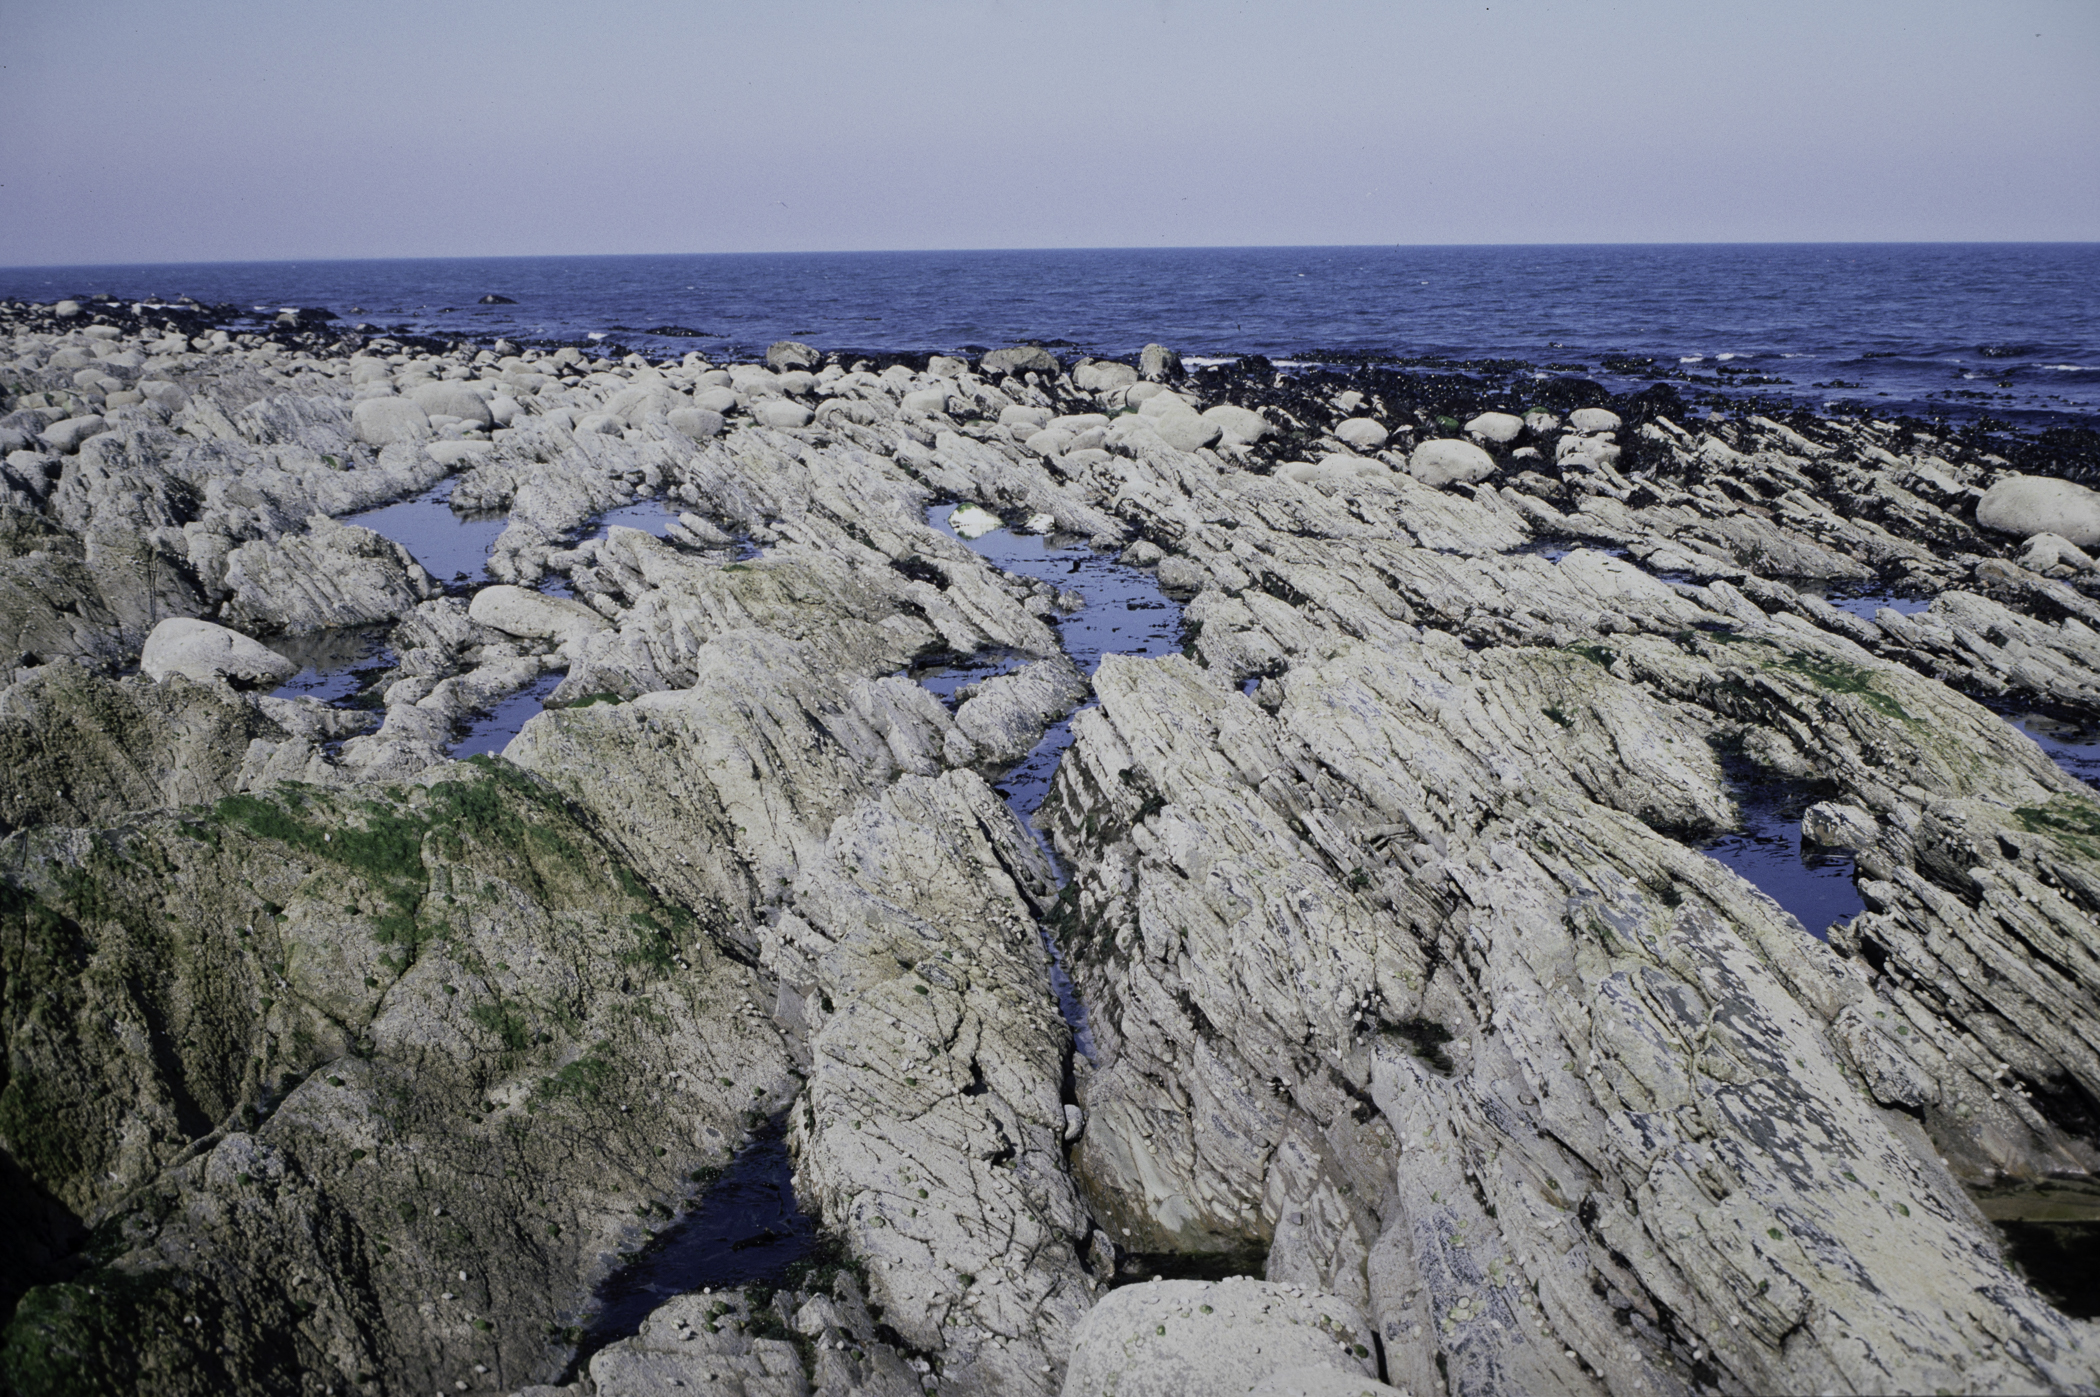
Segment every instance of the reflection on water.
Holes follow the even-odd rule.
[[[2048,1180],[1972,1188],[1970,1192],[1986,1217],[1996,1225],[2005,1241],[2008,1257],[2044,1297],[2066,1314],[2082,1319],[2100,1317],[2100,1213],[2100,1185],[2088,1180]]]
[[[941,503],[930,508],[927,521],[1007,571],[1079,591],[1085,604],[1056,623],[1062,645],[1077,666],[1090,676],[1108,653],[1154,656],[1178,652],[1182,639],[1182,607],[1162,594],[1153,573],[1121,563],[1072,535],[1036,535],[1000,528],[966,539],[950,526],[955,504]],[[1038,744],[994,785],[1041,848],[1061,886],[1066,877],[1052,847],[1034,822],[1072,736],[1069,716],[1052,724]],[[1002,651],[935,666],[920,680],[949,702],[958,687],[1018,667],[1016,658]],[[1094,1051],[1084,1006],[1064,965],[1061,951],[1046,933],[1045,942],[1051,953],[1051,983],[1080,1052],[1092,1061]]]
[[[1706,852],[1763,891],[1819,939],[1827,940],[1831,923],[1858,915],[1865,907],[1853,880],[1853,861],[1850,854],[1803,849],[1799,824],[1805,807],[1824,797],[1804,788],[1801,783],[1766,780],[1745,764],[1730,764],[1731,787],[1742,817],[1742,827],[1703,846]]]
[[[597,1289],[598,1309],[575,1358],[571,1372],[580,1371],[597,1351],[637,1332],[642,1321],[667,1299],[705,1288],[737,1287],[757,1282],[780,1283],[792,1265],[809,1255],[818,1239],[815,1222],[800,1210],[792,1186],[792,1171],[782,1129],[777,1121],[760,1131],[707,1188],[696,1205]]]
[[[290,699],[310,698],[332,705],[352,696],[396,663],[385,643],[388,628],[384,624],[315,632],[307,635],[266,637],[260,642],[279,655],[301,667],[300,672],[273,692],[274,697]]]
[[[369,529],[405,547],[434,579],[443,584],[479,584],[490,580],[485,569],[491,547],[507,525],[507,517],[500,513],[462,515],[452,510],[449,501],[455,482],[447,480],[421,496],[345,517],[340,522]]]
[[[2090,787],[2100,790],[2100,732],[2091,727],[2038,714],[2029,713],[2007,718],[2013,725],[2030,738],[2068,775]]]
[[[541,711],[544,702],[566,675],[561,670],[541,675],[526,687],[498,700],[485,712],[470,718],[465,734],[448,749],[448,756],[461,760],[478,755],[498,755],[531,718]]]

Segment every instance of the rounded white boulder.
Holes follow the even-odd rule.
[[[1977,524],[1997,532],[2026,537],[2042,533],[2053,534],[2084,550],[2100,546],[2100,493],[2067,481],[2044,477],[2013,475],[2000,480],[1986,492],[1976,507]]]
[[[695,441],[711,438],[721,432],[725,424],[725,418],[720,411],[695,407],[675,408],[667,414],[666,421],[669,426]]]
[[[426,411],[412,400],[400,397],[374,397],[358,402],[352,412],[353,431],[358,440],[374,446],[384,446],[401,442],[418,442],[432,435]]]
[[[1152,423],[1154,431],[1170,446],[1180,451],[1191,452],[1217,441],[1222,429],[1218,423],[1190,411],[1182,411],[1159,415]]]
[[[1452,439],[1438,439],[1425,442],[1416,448],[1409,459],[1408,470],[1419,481],[1433,486],[1477,482],[1492,474],[1496,468],[1493,458],[1479,446],[1471,442]]]
[[[945,412],[949,395],[945,388],[928,388],[905,394],[901,400],[900,407],[906,411],[930,415]]]
[[[1605,409],[1592,407],[1576,409],[1569,414],[1568,423],[1573,430],[1587,434],[1595,434],[1618,431],[1623,424],[1618,415]]]
[[[469,606],[469,617],[477,623],[519,638],[567,640],[607,628],[607,621],[583,603],[514,586],[497,584],[476,593]]]
[[[493,419],[487,401],[481,392],[463,382],[451,381],[437,381],[419,384],[408,390],[407,397],[420,407],[428,417],[449,416],[484,427],[491,426]]]
[[[1356,417],[1342,422],[1334,430],[1335,437],[1346,444],[1361,450],[1375,450],[1383,446],[1390,436],[1386,428],[1372,418]]]
[[[1506,444],[1516,439],[1522,432],[1524,425],[1523,419],[1511,414],[1491,411],[1479,415],[1464,424],[1464,429],[1468,436],[1478,441]]]
[[[205,683],[219,677],[243,686],[277,685],[292,678],[300,667],[245,635],[207,621],[189,618],[173,618],[160,622],[148,636],[141,655],[141,670],[157,682],[177,673]]]
[[[808,408],[784,398],[762,400],[752,405],[751,414],[754,421],[763,426],[786,429],[806,426],[812,417]]]
[[[1275,429],[1259,412],[1226,403],[1206,410],[1201,414],[1205,419],[1217,423],[1225,437],[1239,442],[1250,443],[1258,441]]]

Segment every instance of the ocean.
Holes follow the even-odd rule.
[[[1284,363],[1381,361],[1494,375],[1583,375],[1619,392],[1666,380],[1700,393],[1835,412],[2001,421],[2015,426],[2088,425],[2100,410],[2100,243],[1347,247],[749,254],[286,262],[0,269],[0,295],[44,301],[106,293],[132,300],[185,295],[268,319],[283,307],[317,307],[400,334],[583,343],[655,355],[696,349],[715,359],[755,356],[779,338],[866,353],[965,352],[1035,341],[1071,354],[1126,355],[1154,340],[1195,358],[1259,354]]]

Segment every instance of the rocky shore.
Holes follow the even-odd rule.
[[[1065,358],[1044,349],[848,360],[788,341],[749,364],[368,338],[289,311],[268,334],[231,334],[197,306],[100,302],[0,306],[0,836],[0,1252],[11,1313],[0,1370],[15,1392],[761,1394],[2100,1392],[2100,1331],[2009,1259],[1998,1222],[2100,1218],[2100,799],[2007,718],[2100,724],[2100,503],[2072,459],[1920,424],[1692,411],[1667,387],[1618,400],[1583,380],[1541,378],[1524,398],[1447,375]],[[822,1244],[780,1273],[677,1297],[579,1361],[598,1288],[710,1189],[743,1145],[778,1128]],[[997,568],[970,539],[986,529],[1085,543],[1134,573],[1182,611],[1180,654],[1107,653],[1089,674],[1068,641],[1084,589]],[[1703,848],[1739,826],[1745,778],[1795,791],[1804,846],[1852,860],[1862,912],[1827,928],[1802,922]],[[481,575],[446,570],[350,517],[441,488],[454,511],[501,522]],[[279,693],[324,641],[355,633],[384,645],[331,702]],[[536,683],[553,689],[497,758],[449,759],[465,724]],[[1007,798],[1016,764],[1063,751],[1032,829]],[[593,524],[653,500],[661,531]],[[937,692],[940,665],[985,676]]]

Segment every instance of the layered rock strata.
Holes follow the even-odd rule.
[[[2091,1176],[2100,1114],[2100,802],[1998,713],[2100,720],[2100,589],[2070,493],[2006,483],[2039,467],[1917,425],[1689,415],[1665,394],[1620,401],[1564,381],[1527,400],[1383,374],[1199,370],[1154,345],[1136,367],[1017,348],[985,358],[844,363],[786,344],[763,367],[329,339],[294,326],[272,342],[75,309],[11,309],[0,619],[14,646],[0,714],[9,1252],[7,1374],[19,1391],[505,1390],[826,1392],[1405,1391],[1409,1393],[2093,1390],[2097,1337],[2022,1280],[1964,1186]],[[592,1291],[772,1116],[789,1131],[799,1193],[841,1261],[739,1294],[680,1297],[570,1373]],[[1184,654],[1074,665],[1057,625],[1086,599],[997,569],[959,538],[998,523],[1111,547],[1187,607]],[[1853,857],[1864,911],[1820,935],[1700,849],[1737,825],[1745,772],[1801,792],[1805,838]],[[504,512],[484,583],[444,579],[349,516],[452,478],[452,507]],[[351,702],[272,695],[296,637],[377,624],[389,644]],[[467,717],[557,671],[561,686],[497,760],[446,760]],[[1039,820],[1055,869],[994,786],[1067,717],[1071,742]],[[1082,991],[1094,1051],[1081,1054],[1052,992],[1053,947]],[[957,658],[997,671],[946,702],[911,675]],[[588,524],[642,498],[664,505],[664,535]],[[979,506],[952,534],[927,522],[936,501]]]

